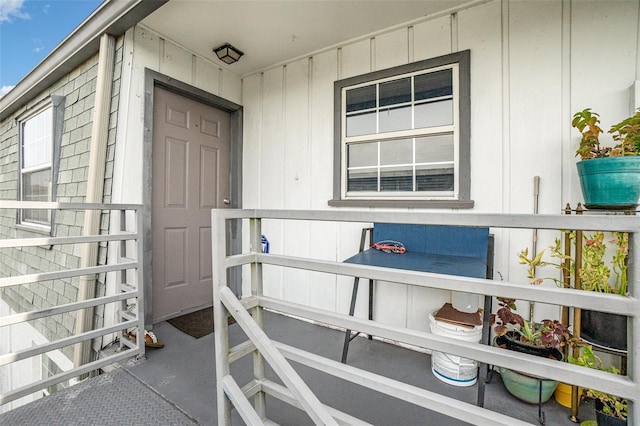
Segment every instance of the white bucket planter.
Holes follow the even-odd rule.
[[[440,352],[433,351],[431,357],[432,373],[439,379],[444,382],[452,385],[461,387],[474,385],[477,381],[478,373],[478,363],[474,360]],[[471,328],[459,326],[445,322],[436,320],[433,315],[438,311],[434,310],[429,316],[431,327],[431,333],[469,342],[480,342],[482,335],[482,325]]]

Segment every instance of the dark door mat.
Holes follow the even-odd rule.
[[[209,307],[187,314],[167,320],[167,322],[179,330],[197,339],[205,336],[214,331],[213,308]],[[235,322],[234,317],[229,316],[228,321],[229,326]]]
[[[209,307],[187,314],[167,320],[167,322],[179,330],[195,338],[200,338],[214,332],[213,313],[213,308]]]

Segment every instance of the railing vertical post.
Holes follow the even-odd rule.
[[[637,309],[632,317],[628,317],[627,334],[628,345],[627,350],[627,374],[632,381],[637,384],[640,380],[640,360],[638,359],[640,352],[640,313]],[[637,235],[637,228],[631,233],[629,233],[629,246],[631,255],[628,256],[629,262],[629,296],[637,300],[640,299],[640,263],[637,257],[640,252],[640,235]],[[640,425],[640,404],[636,404],[638,400],[634,401],[629,400],[628,409],[628,423],[631,425]]]
[[[144,276],[143,261],[144,257],[143,236],[144,222],[142,209],[139,205],[133,212],[135,216],[136,236],[135,243],[137,267],[135,271],[136,277],[136,289],[138,297],[136,304],[138,325],[137,335],[137,342],[140,358],[144,358],[146,349],[145,342],[146,338],[145,327],[145,313],[144,309],[145,305],[144,288]],[[126,224],[126,212],[123,211],[121,215],[124,224]],[[127,275],[127,271],[123,271],[123,275]]]
[[[582,289],[582,280],[580,274],[580,270],[582,266],[583,230],[579,229],[575,231],[575,255],[574,260],[575,268],[574,289]],[[571,408],[571,412],[570,419],[576,423],[578,420],[579,401],[580,399],[578,386],[572,385]],[[573,334],[575,338],[580,338],[581,332],[581,307],[573,307]],[[578,203],[576,210],[576,215],[582,215],[583,211],[581,203]],[[578,357],[580,348],[576,347],[573,350],[573,356]]]
[[[250,218],[250,252],[259,253],[262,251],[262,242],[261,238],[262,234],[261,223],[261,218]],[[252,296],[263,296],[263,286],[262,265],[259,261],[251,264],[251,292]],[[265,376],[265,360],[258,350],[255,350],[253,354],[253,362],[254,376],[255,380],[260,381],[264,380]],[[257,413],[262,419],[266,419],[266,396],[264,392],[260,391],[255,395],[254,402],[254,406]],[[263,308],[257,305],[252,311],[252,315],[257,325],[262,329],[264,328],[264,319]]]
[[[120,210],[118,215],[113,215],[112,218],[114,221],[114,228],[121,232],[127,231],[126,224],[126,210]],[[116,272],[116,284],[117,288],[116,292],[122,291],[123,285],[128,284],[127,270],[121,270]],[[117,262],[120,262],[123,257],[126,257],[127,249],[127,241],[122,240],[118,242],[116,252]],[[119,331],[120,339],[119,345],[121,349],[126,346],[124,340],[129,338],[127,329]],[[120,302],[120,312],[119,321],[123,321],[125,317],[121,314],[128,311],[128,303],[126,299]],[[136,248],[142,243],[137,238],[135,242]],[[137,215],[137,211],[135,211],[136,217],[136,226],[138,226]],[[139,328],[135,333],[139,335]],[[138,304],[140,304],[140,300],[138,299]],[[139,232],[137,228],[135,232]],[[138,251],[135,252],[138,256]]]
[[[230,374],[229,361],[228,318],[228,313],[220,298],[220,290],[227,285],[227,273],[225,264],[226,250],[226,220],[222,213],[214,209],[211,216],[212,222],[211,234],[212,250],[213,296],[214,327],[216,371],[217,425],[222,426],[231,426],[231,403],[224,393],[223,378]]]
[[[571,237],[569,232],[564,233],[564,255],[568,257],[563,261],[563,269],[562,273],[563,285],[564,288],[570,288],[571,286],[570,278],[571,276],[570,272],[571,262],[570,258],[571,254]],[[565,306],[562,306],[562,324],[568,325],[570,320],[569,311],[569,307]],[[571,207],[568,202],[563,213],[566,215],[571,215]]]

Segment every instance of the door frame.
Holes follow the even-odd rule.
[[[152,200],[152,167],[154,91],[155,87],[160,87],[185,97],[230,113],[230,180],[231,192],[230,208],[242,208],[242,185],[243,107],[240,105],[198,88],[145,67],[144,79],[143,158],[143,191],[142,195],[143,203],[143,247],[148,248],[152,247],[152,230],[151,226]],[[152,301],[153,290],[152,283],[152,253],[150,249],[144,249],[144,256],[142,260],[145,322],[145,327],[149,329],[153,328]],[[242,231],[241,224],[233,222],[229,230],[230,234],[228,249],[230,253],[238,253],[241,248]],[[238,268],[234,268],[229,271],[228,277],[231,289],[238,297],[241,292],[241,272]]]

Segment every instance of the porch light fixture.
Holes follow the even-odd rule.
[[[220,60],[228,64],[236,63],[244,53],[228,43],[226,43],[219,47],[213,49],[213,51]]]

